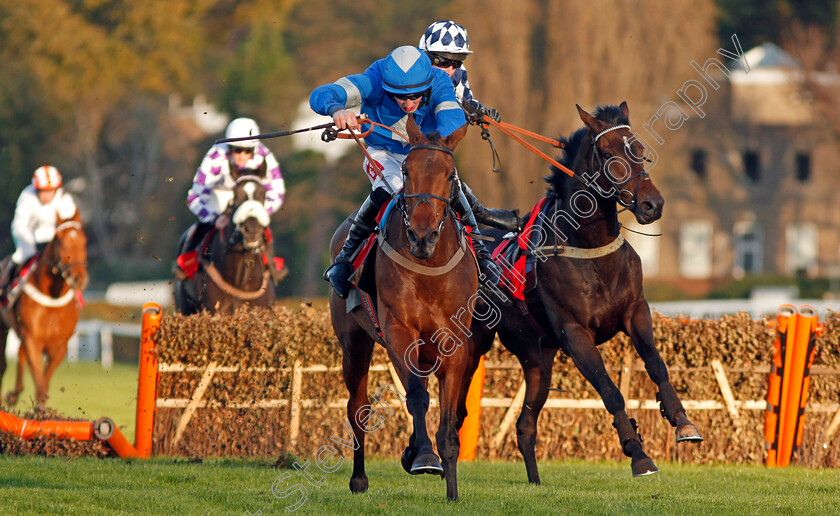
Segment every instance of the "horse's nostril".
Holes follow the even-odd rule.
[[[436,244],[440,237],[440,232],[437,230],[432,230],[427,236],[425,240],[429,245],[433,245]]]
[[[655,207],[652,203],[648,201],[644,201],[642,204],[642,208],[644,212],[648,213],[654,211]]]
[[[418,238],[416,233],[413,229],[409,228],[407,230],[407,237],[409,241],[412,245],[417,245],[418,241]]]

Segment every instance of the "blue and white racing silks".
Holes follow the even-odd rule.
[[[339,109],[361,107],[361,112],[373,121],[392,128],[405,136],[408,116],[382,87],[382,69],[385,59],[380,59],[372,64],[364,73],[346,76],[333,83],[320,86],[310,94],[310,106],[317,113],[330,116]],[[444,138],[466,123],[465,115],[456,98],[451,79],[443,70],[434,68],[429,101],[414,112],[416,122],[424,134],[437,131]],[[372,147],[384,149],[399,154],[408,154],[409,144],[399,136],[382,127],[374,126],[373,132],[365,138],[366,143]]]

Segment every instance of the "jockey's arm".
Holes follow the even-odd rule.
[[[188,193],[187,203],[190,210],[202,223],[212,223],[219,214],[217,209],[211,201],[214,189],[223,182],[223,177],[229,166],[223,152],[216,147],[212,147],[203,160],[194,177],[193,184]]]
[[[264,183],[266,194],[264,205],[269,215],[271,215],[280,209],[285,199],[285,185],[279,163],[270,151],[265,158],[267,179]]]

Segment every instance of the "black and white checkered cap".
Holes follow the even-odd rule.
[[[429,26],[423,35],[420,40],[419,47],[423,50],[431,52],[442,52],[462,54],[469,54],[473,53],[469,49],[469,43],[466,29],[454,21],[445,20],[435,22]]]

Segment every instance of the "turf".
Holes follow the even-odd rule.
[[[57,368],[49,387],[47,406],[56,410],[60,413],[73,418],[94,420],[102,416],[111,418],[130,442],[134,443],[138,366],[117,363],[109,370],[102,369],[101,364],[92,362],[64,362]],[[24,387],[19,403],[13,408],[19,412],[26,411],[32,407],[35,392],[31,374],[25,368]],[[17,362],[9,362],[7,371],[2,380],[2,392],[4,396],[14,386]]]
[[[201,463],[161,458],[139,461],[2,456],[0,460],[0,505],[4,513],[25,514],[55,513],[102,514],[280,514],[299,501],[296,514],[393,514],[414,516],[445,513],[459,514],[735,514],[835,514],[840,511],[839,470],[771,469],[755,466],[660,464],[660,474],[632,479],[628,463],[549,462],[540,465],[544,483],[540,487],[526,484],[523,464],[485,461],[459,464],[460,501],[453,503],[445,501],[445,485],[437,476],[412,477],[403,472],[395,459],[369,461],[370,491],[352,496],[347,487],[350,470],[348,462],[334,473],[321,473],[311,464],[308,469],[314,486],[297,474],[295,469],[273,469],[269,460],[207,460]]]

